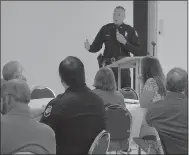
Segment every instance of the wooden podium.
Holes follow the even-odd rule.
[[[135,68],[135,88],[134,88],[140,97],[140,82],[138,80],[138,75],[140,75],[141,71],[141,59],[144,57],[139,56],[141,57],[126,57],[119,60],[107,66],[110,67],[118,67],[118,90],[122,89],[121,88],[121,68]]]

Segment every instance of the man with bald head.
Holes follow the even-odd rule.
[[[16,61],[12,61],[8,62],[8,63],[4,65],[2,72],[2,73],[4,80],[9,81],[7,80],[18,79],[25,80],[26,82],[26,78],[24,74],[24,69],[20,63]]]
[[[32,152],[38,154],[46,154],[44,153],[55,154],[56,152],[56,148],[55,135],[53,130],[48,126],[44,124],[38,122],[31,117],[30,108],[29,110],[28,104],[30,101],[30,97],[31,93],[28,85],[25,81],[17,79],[13,79],[6,82],[1,88],[1,101],[3,102],[3,106],[1,109],[3,115],[1,117],[1,154],[12,154],[16,152],[21,151],[28,152],[26,151]]]
[[[146,120],[148,124],[156,128],[160,136],[160,138],[163,143],[165,154],[188,154],[188,108],[187,97],[185,94],[186,86],[188,82],[188,75],[186,71],[180,68],[172,68],[168,73],[166,79],[166,83],[167,95],[164,100],[161,100],[152,105],[153,106],[148,109],[148,111],[146,115]]]

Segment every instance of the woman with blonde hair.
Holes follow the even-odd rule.
[[[106,67],[102,67],[104,68],[100,68],[98,72],[96,74],[94,82],[94,85],[92,85],[96,88],[92,91],[94,92],[102,98],[106,107],[108,105],[113,105],[118,104],[124,107],[125,107],[124,98],[122,94],[118,91],[116,91],[116,83],[113,71],[110,68]]]

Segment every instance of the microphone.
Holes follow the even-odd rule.
[[[153,56],[155,56],[155,48],[156,44],[153,40],[151,43],[153,47]]]

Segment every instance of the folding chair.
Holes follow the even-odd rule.
[[[26,154],[30,155],[31,154],[35,155],[36,153],[36,155],[39,154],[49,154],[49,151],[47,149],[40,145],[36,144],[27,144],[23,146],[22,146],[19,148],[13,151],[11,151],[13,152],[9,154],[15,155]]]
[[[89,154],[106,154],[108,150],[110,142],[110,135],[107,131],[103,130],[103,131],[99,133],[92,144],[88,153]]]
[[[31,99],[35,99],[48,98],[55,98],[55,93],[51,89],[47,87],[42,87],[39,86],[35,87],[32,91],[31,95]]]
[[[124,98],[138,100],[139,98],[138,94],[137,93],[135,90],[129,87],[124,87],[126,88],[123,88],[119,91],[123,94]]]
[[[116,153],[118,152],[122,152],[122,153],[126,152],[128,153],[130,152],[130,148],[129,144],[131,125],[132,119],[131,115],[129,111],[123,107],[119,105],[110,105],[105,108],[107,121],[106,119],[107,130],[110,134],[111,135],[110,140],[110,144],[108,152],[116,151]]]
[[[35,155],[35,153],[29,152],[17,152],[13,155]]]
[[[152,128],[154,131],[154,135],[152,135],[144,136],[143,138],[135,137],[134,136],[133,140],[142,150],[148,154],[165,154],[163,148],[159,135],[156,129],[154,127]]]
[[[93,151],[91,147],[95,140],[96,136],[103,130],[105,130],[106,126],[104,118],[100,114],[90,113],[81,113],[69,118],[65,123],[64,131],[69,131],[69,135],[70,135],[72,140],[71,140],[67,143],[68,147],[64,146],[66,150],[65,149],[65,154],[67,152],[70,154],[88,154],[90,149],[90,154],[91,153],[94,154],[98,153],[100,154],[104,154],[99,152],[104,151],[103,149],[103,147],[101,151],[101,145],[103,145],[105,150],[107,144],[106,142],[107,138],[104,138],[110,135],[108,134],[107,136],[107,132],[105,132],[101,133],[99,137],[96,139],[101,138],[102,138],[99,143],[97,149],[96,147]],[[71,148],[71,146],[75,146],[75,148],[74,150],[70,150]],[[73,140],[74,138],[74,142]]]

